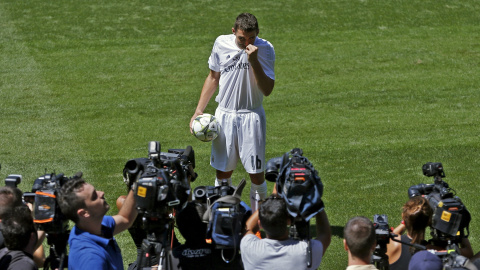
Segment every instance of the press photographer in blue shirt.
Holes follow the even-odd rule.
[[[68,181],[62,186],[59,196],[59,203],[63,214],[76,223],[70,234],[69,243],[70,249],[68,265],[68,269],[72,270],[79,269],[110,269],[115,270],[124,269],[121,251],[114,237],[117,234],[129,228],[133,223],[137,215],[137,211],[135,205],[134,193],[130,190],[124,203],[118,214],[113,216],[107,216],[105,215],[111,206],[106,202],[103,191],[96,190],[94,186],[84,181],[84,179],[81,178]]]

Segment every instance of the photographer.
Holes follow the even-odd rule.
[[[33,259],[33,254],[38,240],[37,237],[37,231],[30,211],[27,206],[21,205],[9,210],[9,213],[5,214],[0,227],[4,237],[5,247],[0,250],[0,269],[9,269],[36,270],[37,268]]]
[[[15,207],[23,205],[22,200],[22,193],[18,188],[14,188],[9,186],[3,186],[5,187],[0,187],[0,221]],[[5,247],[2,233],[0,231],[0,248],[4,248]]]
[[[137,213],[133,191],[130,191],[122,207],[117,215],[111,216],[105,215],[110,208],[104,197],[104,192],[96,190],[93,185],[87,183],[81,177],[65,182],[59,193],[59,204],[64,215],[75,223],[69,237],[70,252],[68,266],[69,270],[82,269],[123,269],[123,261],[120,249],[114,237],[113,236],[129,228],[135,220]]]
[[[290,239],[288,226],[293,221],[288,212],[286,203],[283,198],[277,197],[275,193],[261,203],[259,208],[248,220],[246,224],[246,234],[241,241],[241,253],[242,259],[245,269],[307,269],[307,265],[306,250],[308,245],[307,241]],[[315,215],[317,239],[311,240],[312,250],[312,263],[311,268],[315,269],[319,267],[323,256],[331,241],[331,229],[326,212],[324,210]],[[255,235],[259,230],[261,226],[266,234],[266,239],[260,239]]]
[[[344,247],[348,254],[348,265],[347,270],[374,270],[378,269],[374,265],[370,263],[372,255],[376,247],[376,240],[375,229],[372,223],[367,217],[352,217],[347,223],[344,229]]]
[[[11,212],[13,208],[24,205],[22,198],[22,191],[15,187],[5,186],[0,188],[0,223],[7,213]],[[45,255],[42,243],[45,237],[44,231],[38,231],[38,239],[35,251],[33,255],[37,267],[42,267],[45,260]],[[4,242],[4,238],[0,230],[0,249],[5,247]],[[28,206],[31,207],[31,205]]]
[[[430,223],[430,233],[432,237],[428,242],[427,248],[434,249],[440,252],[451,254],[453,250],[458,255],[468,258],[473,257],[473,251],[468,239],[469,233],[469,226],[471,219],[471,215],[462,201],[456,194],[456,191],[447,184],[443,179],[446,175],[442,163],[438,162],[428,162],[422,166],[423,175],[429,177],[433,177],[435,183],[431,184],[420,184],[411,186],[408,191],[409,198],[418,197],[423,197],[427,200],[433,214]]]
[[[396,239],[408,243],[426,245],[425,234],[426,227],[431,224],[432,210],[428,202],[424,197],[416,196],[407,201],[402,208],[402,223],[394,229],[394,233],[397,234]],[[409,246],[395,241],[390,241],[387,245],[387,254],[389,258],[389,266],[390,270],[403,269],[407,269],[410,260],[415,250]],[[402,235],[406,231],[406,234]]]

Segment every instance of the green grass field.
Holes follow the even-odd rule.
[[[455,189],[473,216],[470,226],[470,238],[475,252],[480,251],[478,184],[480,149],[479,135],[480,97],[480,2],[475,0],[399,1],[187,1],[25,1],[3,0],[0,7],[0,179],[12,174],[23,174],[22,190],[29,191],[36,177],[55,171],[69,175],[82,170],[85,178],[104,192],[113,209],[108,214],[116,214],[115,199],[126,193],[121,174],[125,162],[131,158],[146,157],[148,140],[160,141],[164,149],[191,146],[195,149],[198,178],[192,186],[213,184],[214,171],[209,165],[210,144],[197,141],[188,131],[189,120],[195,109],[203,82],[208,72],[207,60],[216,36],[230,32],[235,18],[241,11],[256,14],[260,24],[260,36],[274,44],[276,53],[276,84],[273,94],[263,101],[267,116],[267,159],[279,156],[295,147],[301,148],[319,172],[325,187],[324,199],[334,236],[320,269],[345,269],[348,257],[342,246],[342,230],[348,219],[356,215],[388,214],[390,226],[395,226],[401,221],[400,208],[407,199],[408,187],[421,183],[433,183],[433,179],[422,176],[421,166],[428,161],[442,162],[447,176],[444,180]],[[135,259],[135,247],[126,231],[117,237],[126,265]],[[233,177],[237,183],[247,175],[240,165]],[[213,113],[216,105],[213,99],[205,111]]]

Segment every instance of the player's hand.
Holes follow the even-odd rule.
[[[204,113],[201,113],[195,112],[191,119],[189,126],[190,128],[190,132],[193,136],[192,124],[193,122],[196,118],[198,116]]]
[[[246,52],[248,56],[248,60],[251,61],[256,61],[257,59],[258,49],[259,48],[251,44],[250,44],[245,48],[245,52]]]

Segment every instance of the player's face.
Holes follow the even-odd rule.
[[[253,45],[258,34],[258,31],[259,30],[255,31],[246,32],[240,29],[235,30],[235,29],[231,28],[233,33],[236,37],[236,42],[237,46],[241,49],[245,49],[248,45],[252,44]]]
[[[108,203],[106,201],[104,196],[104,192],[96,190],[92,185],[87,183],[88,184],[85,184],[82,191],[81,191],[79,195],[83,197],[85,199],[86,209],[92,216],[99,216],[103,217],[109,209],[110,207]]]

